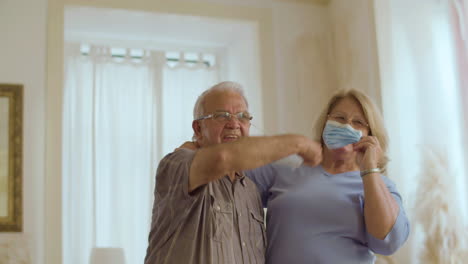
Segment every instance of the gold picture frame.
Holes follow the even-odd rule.
[[[15,84],[0,84],[0,232],[21,232],[23,227],[22,206],[22,167],[23,109],[23,86]]]

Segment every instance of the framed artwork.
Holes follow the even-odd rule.
[[[14,84],[0,84],[0,232],[21,232],[23,224],[22,209],[22,140],[23,135],[22,131],[23,123],[23,86]]]

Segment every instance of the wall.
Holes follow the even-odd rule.
[[[273,16],[276,69],[277,95],[276,110],[278,126],[276,131],[266,131],[267,133],[280,132],[293,132],[312,136],[314,122],[323,107],[323,98],[328,96],[335,85],[335,74],[331,62],[332,57],[330,32],[331,26],[329,20],[328,7],[301,3],[294,3],[278,2],[273,5]]]
[[[381,106],[381,101],[379,71],[374,23],[373,0],[333,0],[327,5],[307,4],[302,1],[295,3],[284,1],[278,1],[273,4],[273,12],[275,48],[278,114],[277,122],[277,132],[294,132],[312,136],[314,123],[326,103],[324,99],[329,97],[337,88],[354,88],[363,90],[373,98],[378,106]]]
[[[336,72],[337,84],[339,88],[350,88],[361,89],[371,96],[378,106],[381,106],[380,81],[374,18],[373,0],[333,0],[330,4],[330,20],[332,21],[333,43],[333,50],[334,56],[333,67]]]
[[[23,148],[23,215],[24,221],[22,233],[0,233],[0,241],[15,240],[18,245],[28,248],[32,259],[38,264],[43,263],[44,251],[44,184],[45,170],[44,166],[45,140],[45,90],[46,36],[46,18],[47,0],[1,0],[0,5],[0,59],[0,83],[18,83],[24,85]]]

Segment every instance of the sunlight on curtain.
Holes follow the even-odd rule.
[[[458,195],[463,195],[467,191],[462,191],[466,170],[464,165],[463,132],[460,90],[457,72],[453,38],[448,14],[442,5],[433,4],[432,8],[427,6],[414,14],[408,14],[395,21],[394,25],[393,54],[396,59],[393,68],[393,81],[391,89],[384,89],[384,108],[388,127],[392,130],[391,135],[399,135],[393,139],[393,158],[399,171],[403,171],[416,188],[416,176],[424,162],[421,158],[422,151],[428,147],[448,157],[453,174],[447,175],[447,179]],[[467,208],[466,199],[460,200],[461,208]],[[415,190],[410,188],[409,193]]]
[[[464,147],[464,132],[462,98],[462,88],[457,68],[458,64],[456,57],[456,45],[454,41],[454,33],[452,29],[449,9],[445,7],[444,14],[434,19],[433,28],[434,55],[436,67],[436,73],[433,79],[437,81],[434,85],[439,89],[431,95],[433,100],[426,103],[434,115],[433,120],[439,120],[443,128],[437,129],[438,135],[431,133],[434,137],[428,140],[428,142],[439,142],[441,153],[446,157],[449,162],[449,172],[453,173],[448,180],[453,189],[455,195],[453,198],[459,201],[456,207],[458,207],[460,216],[467,225],[468,223],[467,213],[468,209],[468,194],[466,176],[468,176],[467,167],[464,163],[467,153]],[[434,108],[438,103],[441,107]],[[426,120],[427,124],[431,121]]]
[[[388,29],[387,36],[379,36],[380,41],[389,41],[379,43],[384,50],[380,55],[383,59],[382,84],[383,105],[386,124],[390,135],[390,153],[389,176],[397,179],[408,208],[408,214],[411,219],[413,230],[408,244],[410,259],[406,259],[404,263],[413,263],[420,257],[421,243],[421,236],[430,239],[432,230],[421,231],[420,225],[428,224],[446,233],[456,230],[461,234],[465,233],[464,225],[468,224],[467,166],[465,164],[466,152],[464,145],[466,135],[463,124],[462,95],[462,86],[460,80],[450,8],[447,1],[428,0],[404,1],[389,1],[390,25],[380,25]],[[416,214],[422,205],[415,202],[423,200],[433,200],[433,204],[426,204],[432,218],[420,219]],[[439,188],[445,190],[442,201],[434,200],[434,194],[440,193]],[[445,203],[450,204],[450,211],[437,207]],[[441,244],[438,250],[442,250],[444,241],[433,241]],[[421,190],[425,186],[438,189]],[[451,253],[439,251],[433,254]],[[430,178],[437,182],[427,183]],[[437,172],[429,168],[438,168]]]
[[[92,211],[94,207],[93,186],[93,147],[91,143],[93,135],[92,129],[93,125],[93,106],[91,98],[93,98],[93,81],[92,77],[93,64],[90,58],[81,56],[79,46],[67,46],[65,68],[64,110],[63,129],[63,224],[63,255],[64,263],[76,264],[88,262],[89,253],[94,244],[94,219]]]
[[[160,89],[160,79],[164,58],[162,53],[150,52],[144,53],[142,59],[122,58],[112,58],[110,48],[92,47],[88,56],[81,55],[79,45],[69,45],[67,49],[63,136],[64,163],[63,167],[64,229],[64,263],[77,264],[88,263],[92,247],[119,247],[124,249],[127,263],[142,263],[145,255],[151,211],[153,185],[152,180],[156,171],[157,161],[155,156],[156,110],[154,99]]]
[[[459,68],[458,72],[460,77],[460,86],[462,89],[462,99],[463,105],[462,107],[464,115],[464,128],[468,133],[468,1],[462,0],[451,0],[453,17],[452,21],[455,35],[455,39],[457,48],[457,55]],[[465,138],[465,149],[468,149],[468,138]],[[468,155],[465,155],[465,164],[468,164]]]

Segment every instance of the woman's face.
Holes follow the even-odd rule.
[[[369,133],[368,122],[362,109],[360,105],[357,100],[351,97],[346,97],[339,100],[336,104],[331,110],[328,116],[328,120],[333,120],[344,124],[345,123],[349,124],[356,129],[362,131],[362,137],[367,136]],[[354,157],[355,153],[353,149],[353,144],[350,144],[338,149],[327,150],[333,155],[334,159],[343,160]]]

